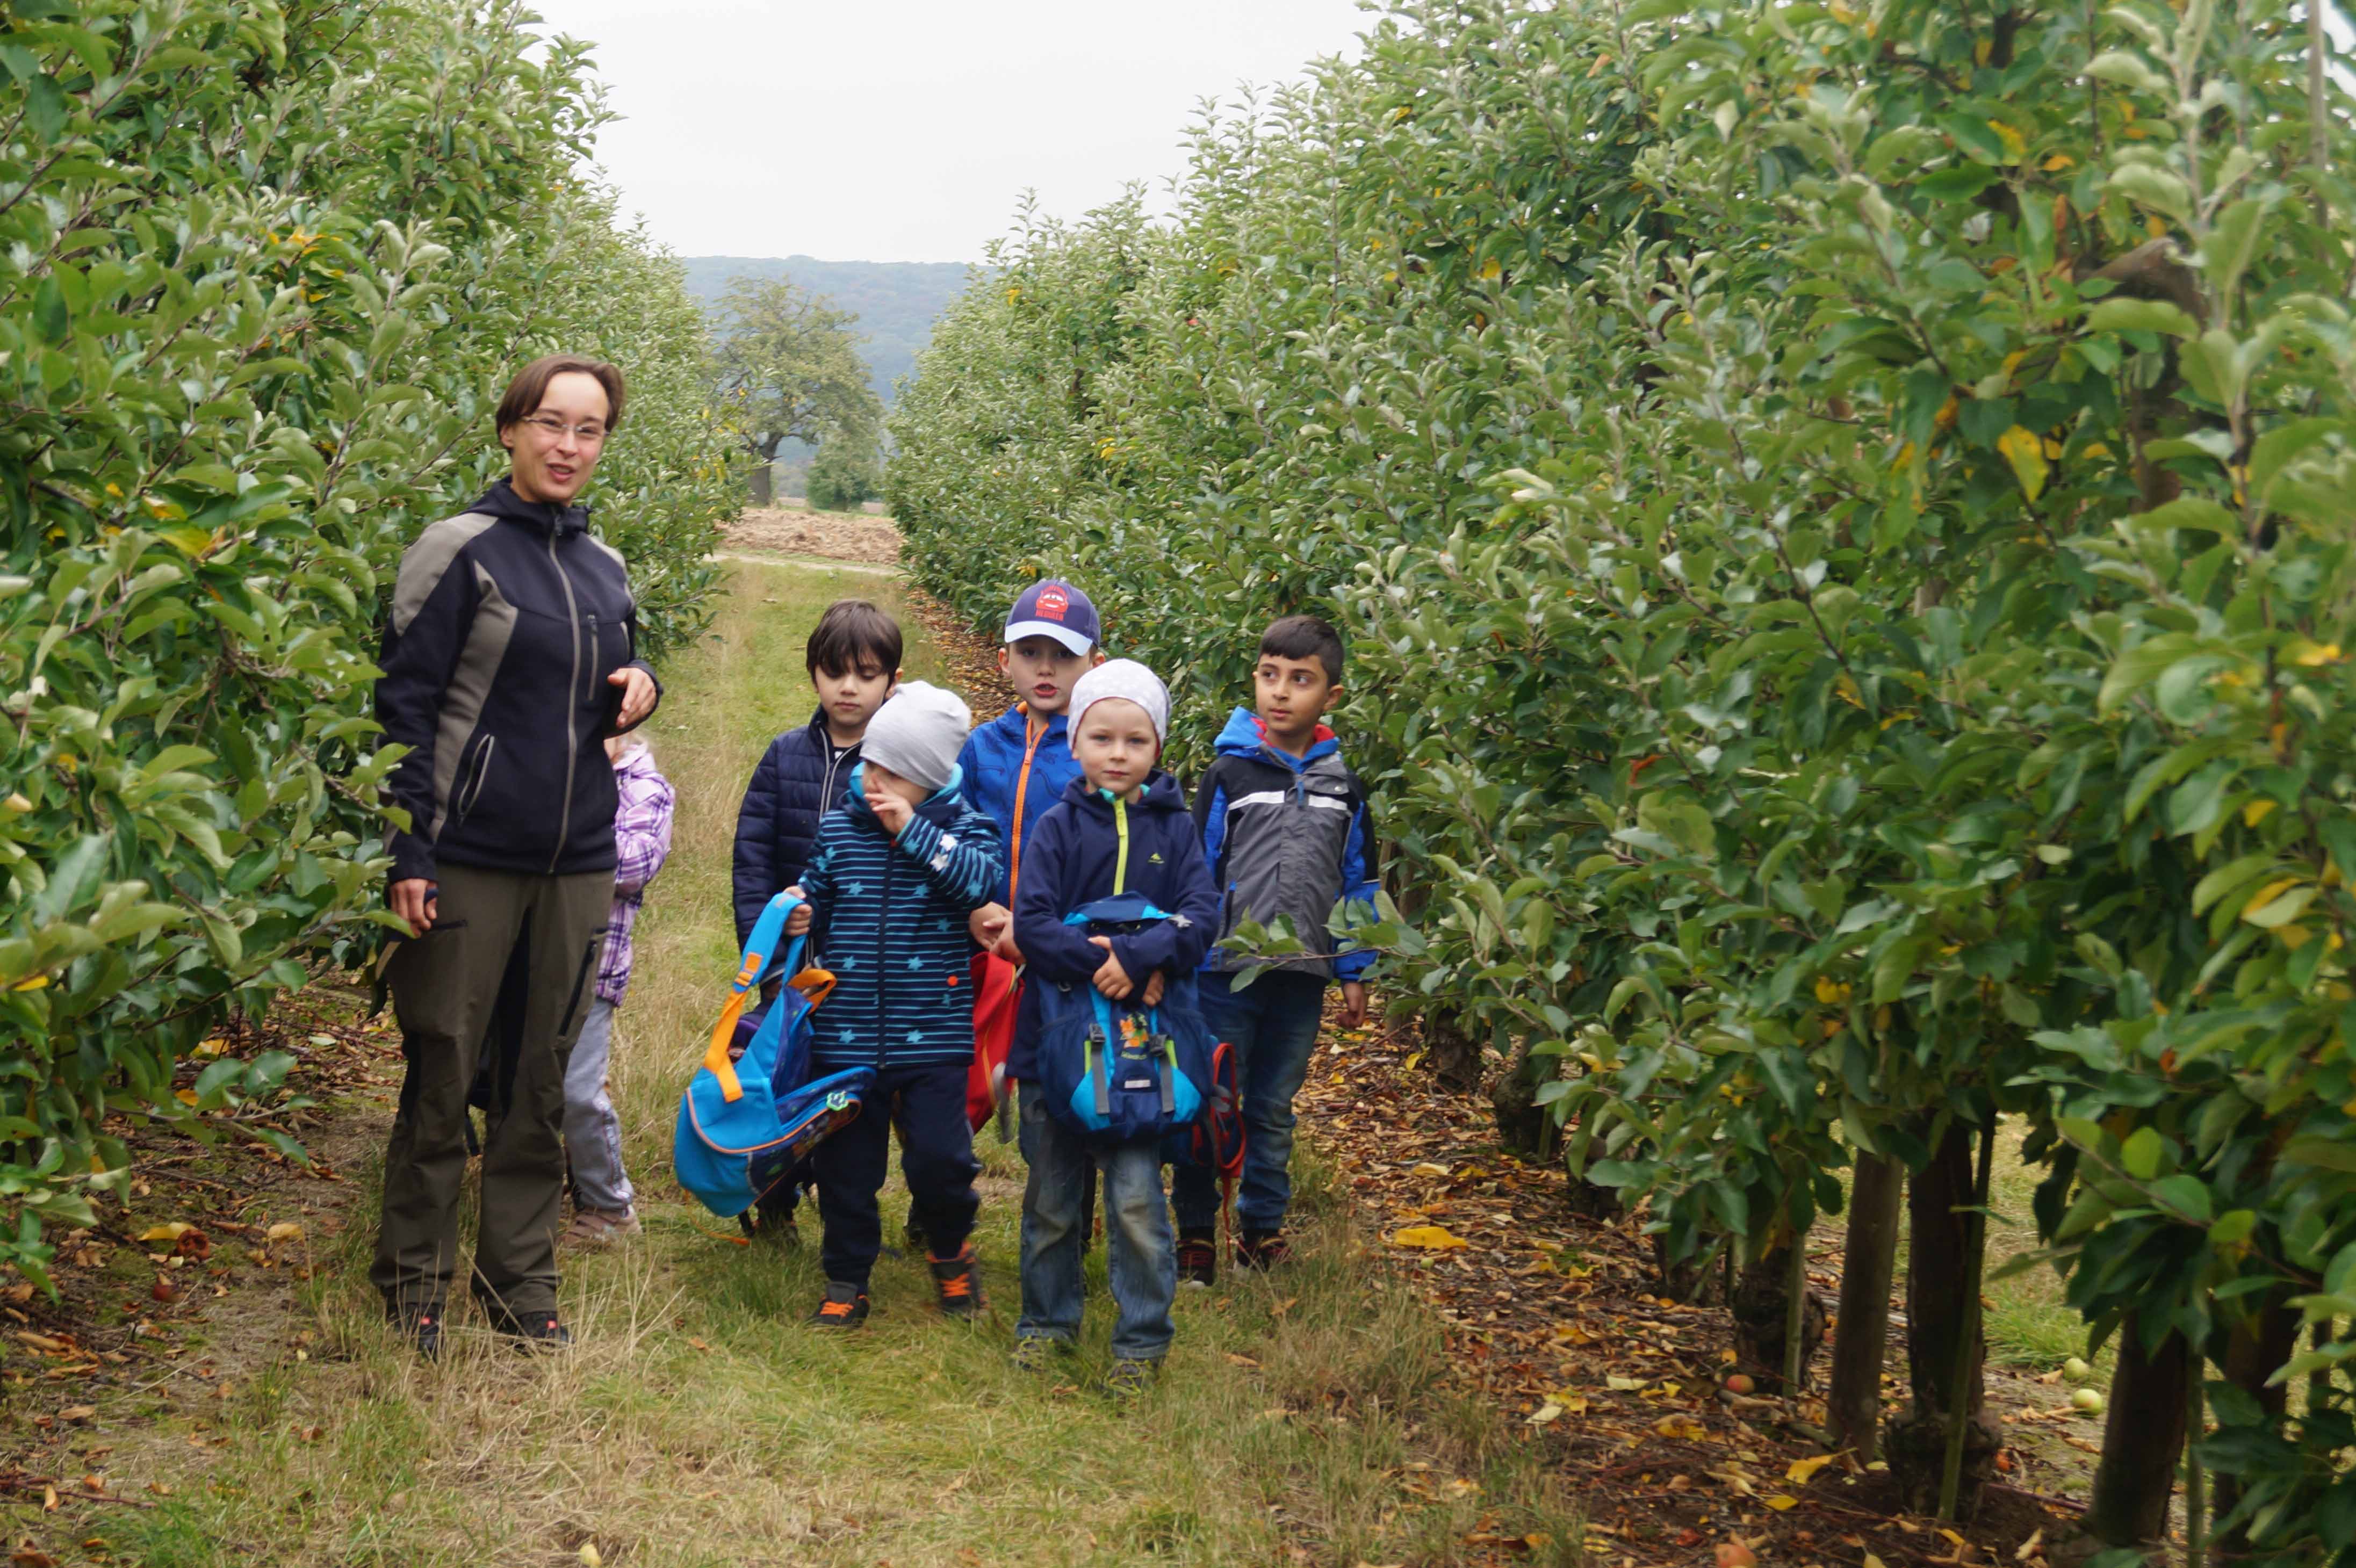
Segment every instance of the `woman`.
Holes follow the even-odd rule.
[[[564,1060],[586,1014],[615,887],[616,785],[603,744],[653,712],[660,689],[635,652],[636,615],[622,557],[587,533],[587,509],[575,505],[625,408],[625,380],[615,366],[574,356],[537,359],[514,379],[494,418],[512,471],[463,515],[430,525],[403,555],[381,649],[375,707],[387,741],[410,746],[389,785],[409,825],[391,832],[390,905],[408,929],[387,966],[408,1065],[387,1156],[380,1234],[369,1278],[424,1355],[437,1353],[458,1240],[457,1204],[468,1154],[468,1093],[495,1008],[508,1020],[514,1061],[502,1061],[482,1158],[480,1222],[470,1288],[496,1328],[538,1345],[567,1342],[556,1308]]]

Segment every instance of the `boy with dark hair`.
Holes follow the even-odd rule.
[[[1236,1049],[1246,1134],[1245,1164],[1237,1200],[1238,1264],[1268,1268],[1289,1256],[1282,1229],[1290,1197],[1289,1164],[1296,1120],[1291,1103],[1302,1084],[1320,1027],[1325,988],[1337,978],[1343,987],[1344,1027],[1363,1027],[1368,1008],[1362,976],[1374,957],[1369,950],[1342,951],[1328,924],[1338,901],[1372,909],[1375,890],[1366,793],[1321,718],[1342,699],[1343,646],[1334,628],[1318,617],[1294,614],[1273,623],[1263,635],[1254,677],[1255,709],[1236,709],[1216,741],[1217,757],[1195,784],[1192,812],[1222,899],[1217,937],[1222,944],[1246,918],[1266,925],[1283,916],[1308,951],[1275,962],[1248,987],[1231,988],[1232,975],[1254,961],[1214,945],[1201,977],[1201,1005],[1209,1031]],[[1218,1191],[1207,1169],[1182,1165],[1174,1179],[1178,1275],[1183,1283],[1208,1286],[1215,1277]]]
[[[890,615],[867,600],[835,601],[822,614],[806,645],[806,666],[819,705],[807,725],[776,735],[757,765],[743,796],[734,840],[732,901],[739,948],[774,894],[798,881],[812,852],[822,818],[838,803],[860,759],[862,743],[872,719],[898,685],[904,645],[902,630]],[[798,1187],[788,1180],[763,1198],[755,1213],[756,1228],[790,1245],[794,1242]]]
[[[972,1052],[969,916],[987,901],[1000,876],[996,827],[963,800],[956,758],[970,722],[965,704],[948,691],[912,681],[882,708],[865,731],[862,757],[841,804],[825,817],[798,888],[806,901],[787,923],[788,935],[814,931],[837,979],[811,1036],[812,1071],[822,1075],[865,1064],[878,1071],[870,1104],[896,1105],[896,1118],[862,1114],[813,1150],[827,1289],[810,1320],[820,1328],[853,1328],[868,1316],[867,1282],[881,1247],[880,1189],[885,1175],[887,1131],[897,1119],[905,1173],[924,1227],[941,1310],[969,1318],[981,1307],[980,1278],[969,1239],[980,1198],[964,1092]]]

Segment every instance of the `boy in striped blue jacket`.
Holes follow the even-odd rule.
[[[972,1184],[979,1172],[964,1097],[974,1038],[969,969],[977,949],[969,932],[969,916],[993,897],[1003,875],[996,825],[964,800],[956,759],[970,727],[969,710],[953,693],[913,681],[884,703],[865,731],[861,763],[841,802],[824,818],[798,890],[807,901],[787,927],[793,935],[816,928],[836,987],[814,1020],[812,1067],[820,1075],[867,1064],[879,1072],[864,1114],[820,1144],[811,1156],[823,1234],[820,1263],[829,1284],[810,1322],[847,1329],[868,1317],[867,1282],[881,1246],[880,1191],[887,1168],[888,1105],[898,1101],[905,1173],[925,1230],[939,1305],[947,1315],[969,1317],[981,1308],[980,1279],[969,1238],[980,1200]]]

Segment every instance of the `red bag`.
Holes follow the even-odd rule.
[[[1012,1088],[1004,1076],[1014,1036],[1022,984],[1016,966],[988,953],[977,955],[970,968],[974,995],[974,1056],[969,1067],[967,1094],[968,1121],[977,1133],[1004,1104]]]

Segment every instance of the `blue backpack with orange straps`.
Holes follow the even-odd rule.
[[[800,901],[782,892],[770,901],[747,939],[729,995],[701,1063],[682,1098],[674,1134],[674,1167],[680,1184],[717,1216],[738,1216],[791,1177],[816,1145],[857,1116],[874,1083],[875,1069],[865,1065],[811,1080],[811,1013],[833,987],[833,976],[820,968],[797,972],[805,939],[783,940],[783,927]],[[755,1014],[759,1021],[736,1052],[747,1002],[772,973],[792,976],[772,1003]]]
[[[1196,1123],[1212,1093],[1212,1045],[1200,1012],[1194,976],[1167,976],[1164,993],[1156,1008],[1110,1000],[1087,982],[1033,982],[1040,993],[1039,1073],[1047,1108],[1059,1121],[1097,1142],[1123,1142],[1144,1136],[1161,1138]],[[1066,916],[1065,923],[1084,928],[1088,935],[1119,935],[1173,916],[1137,893],[1119,893],[1092,901]]]

